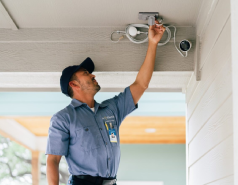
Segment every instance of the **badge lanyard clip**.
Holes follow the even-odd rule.
[[[108,131],[109,136],[110,140],[110,142],[114,142],[117,143],[117,140],[116,131],[113,124],[111,123],[114,121],[105,121],[105,125]]]

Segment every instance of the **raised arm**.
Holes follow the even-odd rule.
[[[47,176],[48,184],[51,185],[59,185],[59,163],[61,159],[61,156],[59,155],[54,155],[48,154],[47,157]]]
[[[159,26],[153,25],[154,26],[150,26],[148,31],[149,33],[148,35],[149,39],[147,52],[146,57],[137,75],[135,82],[132,84],[130,86],[131,93],[135,104],[137,104],[139,100],[144,92],[148,87],[151,79],[154,68],[155,59],[157,46],[158,43],[162,37],[165,30],[165,29],[163,26]],[[160,23],[156,20],[155,22],[158,23]]]

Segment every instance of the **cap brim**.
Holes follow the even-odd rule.
[[[90,57],[87,57],[75,70],[74,72],[78,71],[81,67],[85,68],[89,73],[92,73],[94,70],[94,64]]]

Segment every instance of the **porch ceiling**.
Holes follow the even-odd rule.
[[[165,117],[131,116],[127,116],[122,123],[120,130],[120,139],[121,143],[136,143],[140,144],[145,143],[155,143],[159,144],[174,143],[185,143],[185,116]],[[9,117],[0,117],[1,121],[0,122],[4,122],[4,120],[9,119],[13,120],[22,126],[36,136],[44,137],[48,137],[48,130],[50,123],[50,117],[13,117],[7,116]],[[149,133],[145,130],[148,129],[154,132]],[[3,132],[5,130],[2,128]],[[25,136],[20,136],[23,137]]]
[[[78,64],[83,61],[86,57],[91,57],[95,64],[95,72],[137,72],[145,58],[148,43],[138,44],[131,43],[127,38],[123,38],[120,43],[112,43],[110,40],[110,33],[115,30],[124,30],[127,25],[133,23],[148,23],[138,19],[138,12],[144,11],[149,12],[157,11],[164,19],[163,23],[177,26],[176,41],[179,42],[183,39],[187,39],[191,41],[193,45],[186,58],[182,57],[176,50],[172,39],[165,46],[157,47],[157,52],[155,62],[155,71],[158,72],[164,71],[169,72],[181,72],[193,71],[194,55],[196,40],[195,27],[200,8],[203,1],[197,0],[166,1],[162,0],[139,1],[135,0],[129,1],[122,0],[116,1],[105,0],[99,1],[72,1],[56,0],[50,1],[44,0],[40,1],[22,0],[18,1],[10,0],[3,0],[0,4],[0,22],[0,59],[1,67],[0,72],[61,72],[66,66]],[[168,33],[165,33],[161,41],[162,43],[166,38]],[[119,35],[113,35],[114,39],[118,39]],[[175,30],[171,29],[172,35]]]

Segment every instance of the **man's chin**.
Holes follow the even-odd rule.
[[[100,85],[96,85],[96,88],[95,89],[97,92],[100,91],[101,88]]]

